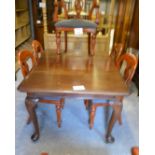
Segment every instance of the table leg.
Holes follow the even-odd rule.
[[[122,101],[121,103],[113,104],[112,106],[113,110],[111,118],[108,125],[107,132],[105,137],[106,143],[113,143],[115,140],[113,136],[112,137],[111,133],[116,121],[121,114],[122,106]]]
[[[38,122],[35,110],[36,108],[35,104],[33,103],[33,99],[27,96],[25,100],[25,105],[29,114],[30,118],[32,121],[34,128],[35,131],[34,132],[31,137],[32,141],[37,141],[38,140],[40,135]]]
[[[61,40],[61,32],[57,31],[56,32],[56,38],[57,50],[57,54],[60,54],[60,50]]]

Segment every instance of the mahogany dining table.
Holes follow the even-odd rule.
[[[28,111],[33,123],[34,128],[34,132],[30,139],[34,140],[38,140],[40,135],[39,126],[35,109],[35,103],[37,98],[46,97],[60,97],[67,98],[69,97],[77,99],[77,98],[84,99],[107,99],[113,101],[112,107],[113,111],[110,119],[108,123],[105,138],[107,143],[114,142],[114,138],[111,133],[115,123],[119,116],[121,115],[123,98],[129,94],[128,86],[125,83],[118,70],[115,66],[113,60],[108,56],[97,56],[79,55],[67,53],[62,53],[58,55],[54,52],[46,50],[41,57],[38,64],[34,66],[26,78],[22,81],[18,87],[19,91],[27,93],[27,98],[26,96],[25,103],[28,107]],[[74,86],[78,86],[76,90]]]

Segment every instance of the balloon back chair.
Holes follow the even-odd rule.
[[[91,9],[88,15],[87,19],[81,19],[81,14],[82,8],[81,4],[82,5],[80,0],[75,0],[75,8],[76,14],[74,18],[72,19],[68,19],[68,14],[64,0],[62,0],[58,3],[58,1],[56,0],[55,1],[55,8],[53,20],[55,21],[55,26],[56,40],[57,50],[57,54],[60,54],[61,40],[61,32],[64,32],[65,34],[65,52],[67,52],[67,32],[72,32],[78,29],[80,29],[80,33],[82,30],[82,34],[84,32],[88,33],[88,54],[93,56],[95,53],[96,36],[96,32],[97,24],[95,24],[100,20],[96,19],[96,23],[92,22],[91,20],[92,13],[95,7],[96,8],[99,10],[99,3],[94,3],[97,1],[95,0],[93,2],[93,4]],[[64,15],[65,19],[59,21],[58,18],[58,4],[59,4],[60,7],[64,8]],[[96,15],[97,19],[99,16],[99,15]],[[99,12],[100,11],[96,11],[97,13],[98,14]]]
[[[124,68],[124,72],[123,72],[124,74],[123,75],[124,83],[128,85],[131,81],[133,77],[138,63],[138,59],[136,55],[129,53],[125,53],[127,54],[123,54],[118,60],[116,64],[117,69],[120,70],[120,69],[124,63],[125,62],[126,62],[126,66]],[[89,125],[90,129],[93,127],[94,123],[95,113],[97,108],[100,107],[108,106],[112,106],[112,105],[114,101],[108,100],[103,100],[101,99],[97,100],[93,99],[95,100],[84,100],[84,102],[87,109],[89,105],[89,103],[91,103],[90,108],[90,119],[89,123],[90,123]],[[121,123],[122,125],[122,120],[120,115],[118,119],[120,125]]]
[[[28,76],[29,72],[32,70],[35,65],[35,60],[34,56],[32,52],[27,50],[21,50],[18,54],[18,62],[20,66],[22,73],[23,77],[26,78],[24,77]],[[59,98],[61,97],[54,98],[49,97],[45,98],[36,98],[37,102],[41,103],[54,104],[56,108],[57,120],[58,127],[61,127],[61,109],[63,108],[64,104],[64,98]],[[29,65],[27,61],[29,60],[27,59],[31,59],[32,63],[32,68],[30,71],[30,69]],[[31,121],[31,118],[29,116],[27,123],[28,125]],[[27,104],[26,106],[27,110],[28,110]],[[36,108],[36,105],[35,106]]]

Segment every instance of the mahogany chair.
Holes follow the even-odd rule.
[[[44,51],[42,46],[39,41],[35,40],[32,41],[32,46],[34,54],[34,57],[37,64],[39,61],[39,54],[41,57],[41,55]]]
[[[76,29],[74,28],[82,28],[82,31],[88,33],[88,54],[90,55],[94,55],[95,53],[96,36],[96,32],[97,24],[95,24],[100,20],[96,19],[96,23],[92,22],[94,21],[91,21],[91,18],[93,10],[97,7],[99,11],[99,3],[96,2],[96,0],[92,1],[94,2],[89,14],[87,20],[85,19],[81,19],[81,15],[82,7],[80,2],[82,1],[78,0],[75,0],[75,7],[76,15],[74,19],[68,19],[68,14],[64,0],[62,0],[58,3],[58,1],[56,0],[55,1],[55,8],[53,20],[56,22],[55,25],[56,38],[57,50],[57,54],[60,54],[61,40],[61,32],[64,32],[65,34],[65,52],[67,52],[67,32],[72,32]],[[65,19],[60,21],[58,19],[58,4],[59,4],[60,7],[64,8],[64,15]],[[97,19],[99,16],[100,15],[96,15]],[[99,12],[98,10],[97,13]]]
[[[32,66],[36,65],[35,64],[35,60],[32,52],[27,50],[23,50],[19,52],[18,55],[18,63],[21,69],[23,77],[25,78],[28,74],[30,71],[30,66],[29,66],[27,61],[29,60],[27,59],[30,59],[32,63]]]
[[[31,70],[30,71],[30,67],[27,61],[29,60],[27,59],[31,59],[32,63],[32,70],[35,65],[35,59],[32,52],[27,50],[23,50],[19,52],[18,55],[18,62],[20,66],[22,73],[22,74],[24,78],[28,75]],[[37,102],[45,104],[45,103],[48,104],[54,104],[56,108],[57,120],[58,127],[61,127],[61,109],[63,108],[64,104],[64,98],[59,98],[61,97],[54,98],[48,97],[46,98],[37,98],[36,100]],[[31,121],[31,118],[29,116],[27,123],[28,125]]]
[[[120,71],[120,67],[121,68],[123,64],[124,66],[123,62],[126,62],[126,67],[125,65],[123,77],[125,83],[128,85],[131,81],[134,75],[138,62],[138,60],[136,56],[130,53],[125,53],[127,54],[122,55],[118,60],[116,64],[116,66]],[[84,105],[85,103],[86,108],[88,108],[90,102],[91,102],[90,109],[90,120],[89,125],[90,129],[93,127],[94,123],[95,114],[97,107],[101,107],[110,106],[115,102],[111,100],[105,100],[99,99],[101,100],[84,100]],[[120,125],[121,123],[122,125],[122,120],[120,115],[118,119]]]
[[[139,147],[133,147],[131,150],[132,155],[139,155]]]

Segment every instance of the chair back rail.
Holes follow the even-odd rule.
[[[127,83],[131,82],[132,79],[134,75],[138,62],[138,58],[133,54],[129,53],[125,53],[125,54],[121,56],[118,60],[116,64],[117,68],[121,69],[120,68],[123,63],[124,60],[126,63],[126,68],[125,68],[123,77],[126,83],[129,84]]]
[[[19,52],[18,55],[18,62],[20,66],[22,73],[23,77],[26,77],[30,71],[30,68],[27,61],[28,61],[29,57],[31,59],[32,63],[32,68],[34,66],[35,62],[35,60],[32,52],[27,50],[23,50]]]

